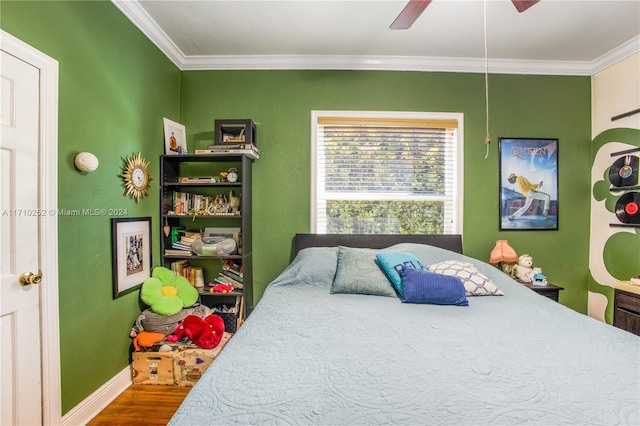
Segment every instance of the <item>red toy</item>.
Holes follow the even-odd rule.
[[[171,335],[166,336],[165,340],[169,342],[177,342],[184,337],[185,332],[184,331],[183,321],[179,321],[178,325],[174,331]]]
[[[186,335],[194,344],[203,349],[211,349],[216,347],[220,342],[224,333],[224,322],[221,317],[212,314],[203,319],[194,315],[188,315],[178,326],[172,335],[166,337],[166,341],[176,342]]]
[[[211,292],[220,293],[228,293],[232,291],[233,291],[233,287],[231,285],[227,284],[217,284],[210,289]]]
[[[204,349],[211,349],[217,346],[220,342],[223,336],[224,330],[224,322],[221,317],[212,314],[203,319],[194,315],[190,315],[185,318],[183,323],[187,337],[195,344]]]

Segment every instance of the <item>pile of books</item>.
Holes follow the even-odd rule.
[[[209,145],[207,149],[201,150],[196,150],[195,154],[203,155],[210,154],[228,154],[239,155],[243,154],[248,156],[253,159],[259,159],[260,155],[260,151],[255,144],[251,143],[226,143],[219,144]]]
[[[203,210],[207,211],[210,207],[214,205],[214,197],[177,191],[172,193],[172,210],[177,215],[185,215],[192,211],[198,211]]]
[[[241,263],[231,259],[227,259],[222,266],[222,270],[217,278],[215,278],[213,284],[227,284],[231,285],[234,289],[239,290],[243,289],[243,269]]]
[[[203,237],[202,231],[178,230],[178,239],[172,243],[172,249],[165,249],[165,255],[170,256],[180,256],[184,257],[192,255],[191,250],[191,246],[194,241]]]
[[[196,275],[198,270],[202,270],[202,267],[196,267],[189,264],[187,260],[179,260],[181,261],[171,262],[171,269],[175,276],[180,276],[185,277],[190,283],[193,287],[195,285],[195,281]]]

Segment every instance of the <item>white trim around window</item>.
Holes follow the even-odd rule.
[[[319,198],[319,189],[325,187],[324,164],[318,160],[318,153],[319,145],[318,138],[322,137],[319,123],[324,123],[328,121],[348,123],[375,121],[399,122],[406,123],[409,127],[411,123],[448,122],[456,122],[455,143],[449,147],[457,150],[449,155],[451,161],[447,167],[452,167],[455,175],[455,185],[447,187],[447,196],[454,201],[445,204],[454,209],[445,215],[451,223],[446,223],[444,233],[462,233],[463,215],[463,189],[464,175],[463,152],[464,130],[464,115],[460,113],[426,112],[348,111],[335,111],[317,110],[311,112],[311,228],[311,232],[323,232],[318,226],[322,224],[322,220],[318,218]],[[408,197],[401,194],[392,197],[398,201],[406,198],[426,200],[433,198],[428,195]],[[363,193],[350,193],[347,198],[353,200],[362,199],[368,197]],[[389,197],[379,194],[377,199],[384,199]],[[337,194],[337,198],[343,198],[342,195]]]

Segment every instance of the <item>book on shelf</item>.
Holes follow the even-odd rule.
[[[172,193],[172,210],[166,216],[185,216],[190,214],[194,216],[194,212],[205,212],[201,215],[208,216],[239,216],[241,211],[232,212],[229,203],[220,203],[220,199],[216,204],[216,197],[207,196],[199,194],[176,191]]]
[[[191,257],[192,253],[190,251],[175,249],[165,249],[165,256],[174,256]]]
[[[233,273],[241,278],[243,277],[243,272],[242,263],[236,262],[236,261],[232,259],[228,259],[226,260],[225,260],[222,267],[223,271],[228,271]]]
[[[203,268],[198,266],[192,266],[188,268],[188,269],[185,276],[192,286],[196,286],[196,279],[198,275],[199,274],[202,280],[203,276]],[[203,285],[202,281],[200,285]]]
[[[186,245],[182,243],[178,242],[176,242],[172,244],[172,248],[175,249],[186,251],[191,251],[191,249],[190,245]]]
[[[191,211],[198,211],[203,210],[207,211],[214,203],[214,197],[177,191],[172,193],[172,209],[176,215],[184,215]]]
[[[243,289],[243,284],[242,282],[229,277],[223,273],[220,273],[218,277],[214,279],[214,281],[225,284],[229,284],[233,286],[235,290],[236,289]]]
[[[201,230],[180,230],[179,232],[181,235],[181,237],[192,239],[198,239],[203,237],[203,231]]]
[[[238,282],[242,283],[243,281],[243,277],[233,272],[229,271],[224,271],[224,270],[220,273],[223,275]]]
[[[179,241],[178,243],[185,246],[191,247],[192,244],[203,236],[202,233],[198,233],[191,237],[185,235],[181,236]]]
[[[188,280],[191,285],[194,286],[195,282],[196,275],[198,270],[202,270],[202,267],[191,266],[187,260],[179,260],[181,261],[171,262],[171,269],[175,276],[181,276]]]
[[[180,181],[182,182],[180,183],[216,183],[217,179],[213,177],[182,177]]]
[[[183,259],[183,260],[176,261],[171,263],[171,269],[175,276],[183,276],[183,272],[189,265],[188,261]]]
[[[211,150],[213,149],[196,150],[195,153],[197,155],[226,154],[235,155],[246,155],[253,159],[259,159],[260,155],[260,150],[256,148],[242,149],[230,149],[219,149]]]
[[[217,151],[233,150],[246,149],[250,149],[255,151],[259,153],[260,152],[256,145],[251,143],[225,143],[223,144],[216,144],[208,146],[208,150]]]
[[[190,247],[193,243],[196,240],[186,237],[181,237],[179,243]]]
[[[178,255],[191,256],[190,249],[191,245],[196,239],[201,238],[203,234],[202,230],[185,230],[183,226],[175,226],[171,227],[170,234],[171,243],[172,247],[165,249],[165,255]]]

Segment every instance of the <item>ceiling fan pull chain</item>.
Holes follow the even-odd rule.
[[[487,0],[483,0],[484,36],[484,42],[485,64],[485,102],[486,124],[486,136],[485,140],[486,148],[486,153],[484,158],[487,159],[489,154],[489,148],[491,141],[491,137],[489,131],[489,97],[488,74],[488,54],[487,31]]]

